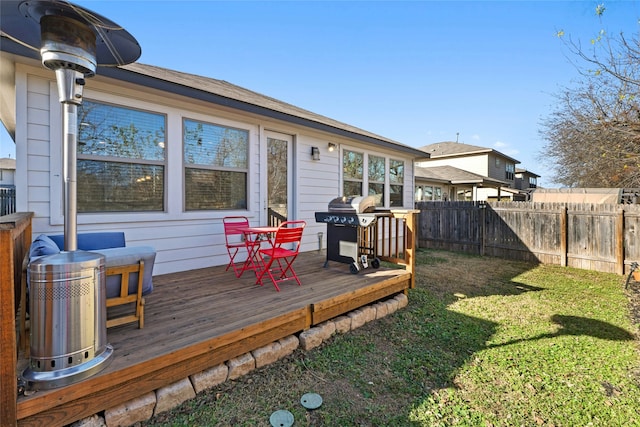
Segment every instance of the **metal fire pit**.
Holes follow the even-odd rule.
[[[93,375],[107,366],[114,349],[107,343],[106,330],[106,281],[104,255],[82,251],[73,251],[42,257],[32,262],[29,269],[30,277],[30,366],[22,373],[28,388],[35,390],[55,388],[73,383]]]
[[[327,254],[324,266],[327,267],[329,260],[349,264],[351,273],[356,274],[362,269],[370,267],[379,268],[380,264],[376,251],[377,237],[377,218],[388,215],[388,211],[377,210],[375,206],[376,197],[372,196],[354,196],[350,197],[339,197],[332,200],[329,204],[327,212],[315,212],[316,222],[327,223]]]

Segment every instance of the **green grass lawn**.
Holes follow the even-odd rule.
[[[639,356],[636,325],[632,322],[623,278],[616,275],[435,251],[419,251],[418,257],[417,287],[409,293],[409,307],[343,335],[338,335],[317,349],[307,352],[297,350],[292,356],[237,380],[225,383],[148,422],[147,426],[212,425],[269,426],[269,415],[280,408],[292,411],[296,425],[334,426],[640,426]],[[311,412],[299,405],[300,395],[313,391],[323,396],[323,405]]]

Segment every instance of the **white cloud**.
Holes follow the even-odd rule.
[[[519,154],[519,150],[514,148],[510,148],[509,144],[501,141],[496,141],[493,146],[494,148],[498,150],[502,153],[506,155],[511,157],[515,156]]]
[[[478,134],[474,134],[473,136],[472,134],[472,139],[476,141],[479,141],[481,139],[479,135]]]

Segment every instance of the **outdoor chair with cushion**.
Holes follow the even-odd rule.
[[[124,232],[94,232],[92,233],[78,233],[77,238],[77,249],[97,253],[103,255],[105,259],[106,304],[109,309],[107,315],[107,328],[132,322],[137,322],[139,329],[144,327],[144,296],[150,294],[153,290],[153,271],[156,255],[155,249],[148,246],[126,246]],[[56,254],[64,248],[64,235],[58,235],[48,236],[41,233],[31,244],[29,254],[29,260],[23,264],[23,284],[25,296],[28,291],[28,263],[43,256]],[[25,315],[21,312],[21,332],[24,337],[24,321]],[[25,297],[24,312],[28,305]]]

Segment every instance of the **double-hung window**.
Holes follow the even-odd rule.
[[[389,164],[390,199],[390,203],[392,207],[403,207],[404,168],[404,161],[400,160],[390,159]]]
[[[248,151],[249,134],[247,130],[193,120],[185,119],[183,123],[183,132],[185,195],[185,210],[189,211],[202,210],[214,210],[247,209],[247,201]]]
[[[103,212],[164,211],[165,195],[165,178],[166,156],[165,151],[166,115],[98,102],[85,100],[78,108],[77,169],[77,210],[82,213]]]
[[[346,196],[363,195],[363,184],[364,162],[364,153],[348,150],[344,150],[343,155],[343,195]]]
[[[506,180],[514,181],[515,177],[515,165],[512,163],[507,162],[505,165],[505,176]]]
[[[342,164],[343,196],[358,196],[367,195],[376,197],[376,206],[385,206],[386,200],[386,194],[389,194],[389,202],[392,207],[403,207],[404,175],[404,161],[377,155],[360,152],[344,149],[342,153]]]
[[[368,155],[368,195],[372,196],[376,196],[376,206],[383,206],[384,202],[385,170],[385,158],[383,157],[372,155]]]

